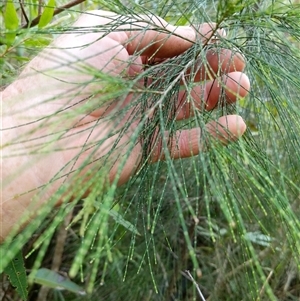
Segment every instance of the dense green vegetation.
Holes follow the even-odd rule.
[[[243,54],[247,61],[246,71],[252,86],[249,96],[233,105],[220,106],[213,112],[200,112],[187,121],[176,123],[172,118],[165,122],[162,116],[168,116],[172,110],[172,100],[180,88],[180,82],[174,82],[174,76],[185,67],[177,62],[191,62],[195,53],[205,61],[205,52],[212,45],[201,46],[197,45],[173,61],[151,66],[142,76],[159,79],[150,91],[146,91],[134,101],[146,107],[159,101],[162,95],[156,96],[155,91],[166,91],[174,83],[172,89],[164,95],[164,104],[139,130],[147,142],[143,151],[146,158],[153,126],[172,130],[202,126],[207,122],[227,113],[238,112],[246,121],[248,128],[244,138],[225,147],[208,140],[207,151],[192,158],[173,161],[166,155],[166,160],[153,165],[145,164],[141,170],[130,182],[119,188],[114,186],[103,189],[103,169],[87,184],[92,186],[91,194],[86,198],[82,197],[82,185],[80,181],[73,188],[79,198],[70,204],[66,196],[61,207],[53,209],[54,201],[67,193],[62,189],[23,232],[0,246],[1,272],[22,251],[29,283],[29,300],[123,300],[233,300],[299,300],[300,296],[300,59],[300,4],[296,1],[247,0],[233,1],[179,1],[175,0],[153,1],[90,1],[74,3],[52,17],[56,8],[64,5],[68,2],[51,0],[46,4],[36,1],[14,2],[8,1],[1,3],[3,31],[1,35],[0,54],[2,90],[15,79],[27,62],[61,33],[72,29],[71,25],[81,12],[98,8],[109,10],[136,18],[142,13],[159,15],[172,24],[185,25],[212,21],[227,31],[228,35],[213,47],[235,49]],[[107,96],[117,92],[127,92],[134,87],[134,79],[126,84],[121,80],[107,78]],[[2,273],[0,300],[20,300],[17,291],[11,287],[6,273]],[[61,291],[56,272],[65,277],[73,277]],[[55,274],[45,273],[45,268],[52,270]],[[101,73],[94,77],[101,80]]]

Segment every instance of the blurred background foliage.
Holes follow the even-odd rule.
[[[159,15],[172,24],[185,25],[206,22],[216,22],[218,27],[226,28],[228,35],[216,46],[234,49],[242,53],[247,61],[246,73],[250,77],[252,88],[248,97],[231,106],[217,108],[216,113],[205,113],[175,126],[182,128],[192,127],[224,113],[236,112],[244,117],[248,126],[247,134],[239,141],[226,147],[216,145],[206,152],[192,158],[175,161],[167,160],[145,168],[125,186],[72,204],[64,204],[61,209],[53,210],[37,229],[25,230],[28,234],[13,243],[2,246],[2,260],[6,265],[20,249],[25,257],[25,267],[28,275],[34,271],[28,290],[29,300],[211,300],[300,300],[300,104],[300,10],[299,1],[203,0],[124,1],[120,0],[102,1],[27,1],[11,2],[1,1],[1,41],[0,46],[1,86],[2,90],[16,77],[29,60],[57,36],[68,29],[81,12],[93,9],[106,9],[122,14],[138,15],[142,13]],[[2,273],[0,299],[5,300],[20,300],[19,296],[9,283],[6,273]],[[64,287],[58,284],[63,280],[68,280],[71,274],[72,280]],[[54,274],[45,274],[43,269],[53,270]],[[7,12],[13,4],[15,11]],[[161,85],[166,90],[167,80]],[[82,228],[94,230],[89,232]]]

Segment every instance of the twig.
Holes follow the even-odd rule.
[[[74,0],[62,6],[55,9],[53,15],[54,16],[60,13],[66,9],[70,8],[79,4],[85,1],[86,0]],[[28,22],[20,28],[23,28],[21,29],[30,28],[36,26],[39,22],[42,14],[40,13],[37,17],[30,22]]]
[[[24,10],[23,0],[19,0],[20,7],[22,12],[21,18],[22,18],[24,17],[26,22],[27,22],[28,25],[29,21],[29,20],[26,13],[25,8]]]
[[[199,295],[202,300],[202,301],[206,301],[202,293],[198,284],[193,277],[189,271],[190,270],[186,270],[185,272],[189,277],[191,281],[192,281],[196,288]]]
[[[265,288],[267,285],[274,272],[275,271],[271,270],[267,278],[266,279],[266,280],[261,289],[259,293],[259,295],[256,300],[257,301],[261,300],[261,298],[265,290]]]
[[[39,17],[42,13],[42,8],[43,0],[39,0],[38,3],[38,15]]]

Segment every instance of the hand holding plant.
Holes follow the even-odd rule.
[[[149,17],[145,16],[135,19],[103,11],[92,11],[81,16],[70,31],[63,34],[29,63],[16,81],[3,91],[4,103],[3,129],[5,129],[3,149],[5,159],[2,163],[4,174],[2,222],[2,238],[6,237],[14,225],[18,224],[20,218],[26,210],[34,211],[46,201],[63,185],[73,185],[75,177],[87,182],[102,165],[106,165],[107,179],[112,183],[123,184],[135,173],[142,160],[142,141],[134,138],[142,120],[154,113],[151,107],[143,115],[137,112],[137,107],[142,108],[137,101],[139,93],[145,89],[143,73],[150,61],[158,64],[186,51],[200,38],[204,46],[214,38],[225,34],[223,30],[215,30],[213,24],[203,24],[197,29],[190,27],[174,27],[158,17]],[[192,101],[187,100],[187,92],[179,91],[174,119],[181,120],[191,117],[196,110],[211,110],[216,107],[220,98],[224,92],[226,101],[232,103],[240,97],[246,96],[250,86],[247,76],[243,72],[246,63],[240,55],[224,48],[218,53],[211,47],[206,53],[206,62],[198,62],[198,69],[186,71],[196,83],[191,90]],[[178,131],[172,137],[169,146],[170,155],[173,159],[188,157],[198,154],[201,149],[201,133],[203,129],[194,128]],[[241,117],[233,114],[207,124],[206,129],[209,134],[224,143],[238,138],[244,133],[246,126]],[[150,162],[155,162],[163,158],[161,141],[158,141],[150,151]],[[43,192],[38,199],[33,206],[32,200],[39,190]],[[115,30],[108,32],[105,28],[112,28],[115,23]],[[165,131],[165,136],[169,137],[169,133]],[[87,187],[83,193],[90,191]]]

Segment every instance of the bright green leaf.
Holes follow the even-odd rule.
[[[16,33],[14,32],[7,32],[5,35],[5,42],[7,45],[8,46],[12,45],[16,37]]]
[[[8,30],[15,30],[18,28],[19,22],[18,16],[14,5],[12,1],[8,0],[6,6],[5,12],[4,14],[5,28]]]
[[[15,287],[17,292],[22,299],[23,300],[27,300],[28,294],[27,286],[28,287],[26,272],[23,259],[22,252],[20,251],[6,267],[3,271],[8,275],[10,283],[14,287]]]
[[[85,295],[85,291],[79,286],[75,283],[65,277],[54,271],[44,268],[40,268],[42,269],[37,270],[34,276],[34,282],[39,284],[45,286],[56,289],[64,289],[81,295]]]
[[[52,19],[54,11],[55,5],[55,0],[49,0],[48,4],[46,5],[44,10],[42,14],[39,22],[38,25],[39,28],[45,27]]]
[[[14,31],[18,28],[19,24],[19,21],[17,13],[14,5],[12,1],[10,0],[8,0],[6,6],[5,12],[4,15],[4,19],[5,27],[8,32],[5,35],[5,42],[7,45],[11,45],[14,41],[16,36],[16,32]]]

